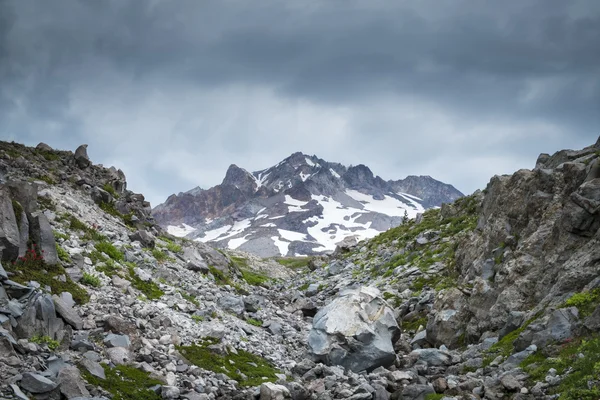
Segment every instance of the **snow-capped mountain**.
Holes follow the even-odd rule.
[[[251,173],[235,165],[230,166],[222,183],[207,190],[197,188],[172,196],[152,211],[156,220],[172,234],[214,244],[218,246],[251,252],[264,257],[277,255],[288,256],[317,254],[334,251],[338,243],[348,238],[359,240],[372,237],[383,231],[400,224],[405,217],[412,218],[426,209],[450,202],[463,195],[453,186],[440,182],[428,176],[412,176],[396,181],[385,181],[372,173],[368,167],[361,165],[347,167],[300,153],[295,153],[273,167]]]

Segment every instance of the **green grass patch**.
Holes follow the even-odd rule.
[[[595,400],[600,398],[600,337],[582,338],[558,346],[553,346],[553,353],[546,357],[539,351],[531,355],[519,365],[529,374],[530,383],[541,381],[543,382],[550,368],[556,369],[558,374],[564,376],[560,384],[556,387],[550,389],[550,394],[559,394],[561,400]]]
[[[86,370],[82,368],[82,375],[88,383],[102,388],[112,394],[112,400],[161,400],[162,396],[149,389],[154,386],[159,385],[164,385],[161,381],[151,378],[148,373],[141,371],[130,366],[126,366],[122,365],[111,368],[107,365],[103,365],[106,377],[104,380],[92,375]]]
[[[114,202],[100,202],[99,207],[106,213],[122,220],[125,225],[129,227],[133,227],[134,225],[132,218],[133,218],[133,213],[123,214],[118,211],[115,206]]]
[[[149,281],[145,281],[138,277],[135,273],[134,268],[129,268],[130,281],[133,287],[140,291],[145,295],[147,299],[152,300],[158,299],[164,295],[164,291],[161,290],[156,283],[151,280]]]
[[[58,348],[60,344],[60,342],[52,339],[51,337],[47,336],[33,335],[29,340],[29,342],[37,344],[46,345],[52,351]]]
[[[66,240],[70,239],[70,237],[68,234],[59,232],[57,231],[53,231],[53,232],[55,239],[62,239],[63,241]]]
[[[425,396],[425,400],[440,400],[447,396],[443,395],[445,394],[436,394],[438,393],[432,394],[430,393]]]
[[[600,303],[600,288],[596,288],[590,291],[577,293],[573,295],[566,301],[562,307],[577,307],[582,319],[592,314],[593,312]]]
[[[48,175],[40,175],[34,180],[40,180],[50,185],[55,185],[56,183],[53,178]]]
[[[313,257],[285,257],[283,258],[276,258],[275,260],[280,264],[287,267],[292,269],[296,269],[307,268],[309,264]]]
[[[213,353],[209,348],[210,345],[214,345],[219,343],[219,339],[207,338],[189,346],[176,346],[177,350],[187,359],[198,367],[218,373],[223,373],[235,380],[243,387],[257,386],[265,382],[274,382],[278,379],[276,375],[279,371],[272,366],[268,361],[261,357],[243,350],[237,350],[237,354],[231,353],[224,355]]]
[[[198,323],[199,323],[204,321],[204,317],[199,315],[193,315],[192,314],[191,319],[194,321]]]
[[[16,200],[12,200],[12,206],[15,216],[18,227],[20,229],[21,220],[21,216],[24,210],[21,204],[17,201]]]
[[[405,330],[412,331],[416,331],[419,327],[420,326],[426,327],[428,319],[427,316],[421,316],[423,317],[416,318],[409,321],[402,321],[402,329]]]
[[[166,248],[170,251],[178,254],[183,253],[183,250],[181,246],[177,244],[172,242],[173,243],[167,243]]]
[[[60,245],[56,244],[56,248],[57,254],[60,260],[64,262],[69,263],[71,262],[71,259],[68,252],[61,247]]]
[[[55,211],[56,207],[50,198],[43,196],[39,196],[37,200],[40,210],[50,210]]]
[[[310,285],[309,283],[305,283],[299,287],[298,288],[299,291],[306,291]]]
[[[96,250],[107,255],[112,259],[118,262],[124,261],[123,253],[110,243],[106,241],[102,241],[94,245]]]
[[[268,276],[261,274],[257,272],[246,269],[240,269],[241,273],[244,280],[249,284],[253,286],[267,286],[267,283],[272,280]]]
[[[20,258],[14,262],[3,264],[6,270],[14,274],[12,280],[25,285],[30,281],[35,281],[39,283],[42,288],[49,286],[52,294],[59,294],[63,292],[70,292],[77,304],[83,304],[89,302],[89,296],[86,290],[71,280],[69,276],[60,264],[51,265],[46,263],[41,256],[37,254],[32,250],[28,250],[25,256]],[[61,276],[65,278],[65,282],[59,279]]]
[[[155,248],[151,250],[151,253],[156,260],[161,263],[162,263],[169,259],[169,258],[168,254],[157,248]]]
[[[246,321],[248,323],[251,325],[259,327],[262,327],[263,323],[262,321],[255,319],[251,318],[247,318]]]
[[[215,279],[215,282],[219,285],[231,285],[231,281],[230,280],[224,273],[213,266],[208,266],[210,272]]]
[[[200,307],[200,303],[197,301],[195,297],[183,291],[179,291],[179,292],[183,298],[193,304],[197,307]]]
[[[117,199],[119,198],[119,194],[116,191],[113,186],[108,183],[105,183],[102,187],[102,189],[109,193],[113,198]]]
[[[508,357],[513,353],[514,347],[513,343],[528,326],[538,318],[540,313],[531,319],[527,321],[519,328],[509,333],[488,349],[484,358],[483,367],[488,366],[497,356],[502,356],[506,359]]]
[[[101,285],[101,281],[99,277],[88,273],[84,273],[81,282],[86,285],[96,287],[100,287]]]

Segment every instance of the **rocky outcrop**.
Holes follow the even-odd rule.
[[[396,356],[393,345],[400,335],[400,329],[397,324],[392,311],[376,288],[362,287],[357,289],[347,289],[341,292],[337,298],[318,312],[313,319],[313,327],[308,338],[309,350],[314,359],[329,364],[342,366],[356,372],[365,370],[369,371],[381,366],[389,366],[394,363]]]
[[[428,330],[428,338],[433,343],[451,345],[458,344],[450,329],[447,336],[438,330],[448,319],[457,332],[463,330],[466,338],[476,340],[487,331],[496,331],[503,328],[511,312],[520,311],[528,313],[529,317],[550,306],[557,306],[568,296],[583,289],[598,276],[598,261],[600,257],[598,230],[600,226],[600,179],[592,178],[600,149],[594,145],[580,151],[561,151],[552,156],[540,156],[534,170],[521,170],[510,176],[495,176],[485,190],[477,229],[458,247],[457,256],[462,282],[473,284],[473,291],[467,295],[458,293],[453,300],[454,305],[445,304],[445,295],[436,302],[436,312],[430,322],[437,330]],[[491,272],[484,276],[486,265],[491,267]]]
[[[0,187],[0,249],[2,256],[2,261],[11,261],[17,258],[19,252],[20,240],[20,236],[12,201],[7,190]]]

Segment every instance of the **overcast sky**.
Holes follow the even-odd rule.
[[[600,134],[600,1],[548,0],[533,1],[391,0],[163,0],[52,0],[0,0],[0,138],[35,145],[41,140],[56,148],[72,150],[86,142],[91,161],[124,169],[131,189],[145,194],[154,207],[172,193],[219,184],[231,162],[251,171],[270,167],[297,150],[346,165],[364,163],[384,179],[398,179],[410,175],[430,175],[469,193],[486,185],[492,175],[533,167],[538,153],[592,145]]]

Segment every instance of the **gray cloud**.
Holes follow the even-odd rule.
[[[533,164],[538,153],[592,144],[600,132],[600,3],[593,0],[567,2],[559,0],[508,2],[447,1],[431,0],[412,2],[343,0],[291,2],[281,0],[157,1],[137,0],[75,1],[0,0],[0,137],[34,144],[41,139],[56,147],[73,148],[86,141],[94,161],[120,166],[127,172],[132,188],[144,191],[155,205],[171,193],[220,182],[230,162],[251,169],[264,169],[297,150],[349,164],[365,163],[387,180],[410,174],[429,174],[469,192],[484,185],[493,173],[507,173]]]

